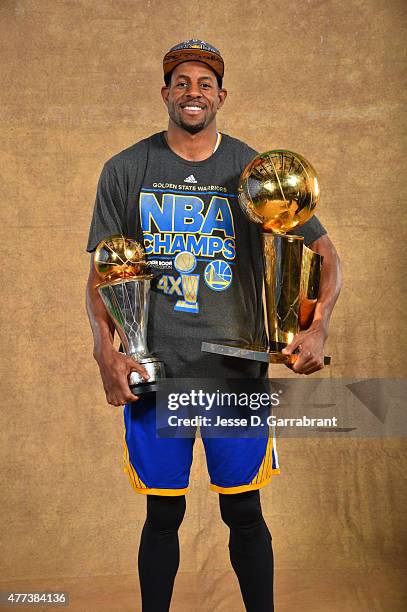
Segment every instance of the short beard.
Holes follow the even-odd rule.
[[[179,121],[179,126],[186,131],[191,134],[196,134],[203,130],[205,127],[205,122],[203,122],[199,124],[191,125],[183,122],[183,121]]]

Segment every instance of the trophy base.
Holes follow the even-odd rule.
[[[146,370],[150,377],[146,382],[138,372],[131,372],[129,379],[129,386],[132,392],[136,395],[146,394],[150,393],[157,392],[159,385],[159,381],[165,377],[164,363],[156,358],[151,356],[147,356],[138,360],[137,360]]]
[[[130,384],[129,386],[132,393],[137,396],[150,394],[152,393],[156,393],[159,389],[160,384],[158,380],[151,383],[146,380],[144,383],[133,385]]]
[[[277,351],[271,351],[265,346],[230,340],[222,342],[202,342],[201,351],[229,356],[257,361],[274,364],[281,364],[290,365],[294,364],[299,355],[295,354],[287,355]],[[331,361],[330,356],[324,356],[324,365],[329,365]]]

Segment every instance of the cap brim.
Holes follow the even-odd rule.
[[[223,79],[224,71],[224,64],[222,59],[218,54],[198,48],[192,48],[190,49],[183,49],[175,51],[171,51],[166,54],[163,61],[164,76],[173,70],[179,64],[189,61],[199,61],[206,64],[219,76]]]

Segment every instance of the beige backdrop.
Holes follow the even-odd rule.
[[[98,175],[106,158],[166,125],[166,113],[160,97],[162,54],[178,40],[201,37],[218,46],[224,54],[229,97],[219,119],[220,128],[260,150],[280,147],[294,149],[309,158],[318,170],[323,191],[319,213],[342,257],[346,282],[334,316],[327,348],[334,361],[324,377],[404,377],[406,372],[402,344],[406,329],[401,289],[405,274],[405,147],[404,140],[405,3],[401,0],[283,0],[264,2],[229,0],[204,1],[66,0],[1,0],[1,218],[3,346],[1,363],[2,421],[1,588],[60,588],[71,591],[71,610],[139,610],[136,573],[137,548],[146,499],[133,493],[121,469],[122,409],[107,407],[95,362],[83,303],[88,264],[85,248]],[[400,580],[406,567],[406,533],[405,442],[401,440],[283,440],[279,447],[282,472],[262,494],[263,510],[274,537],[278,612],[402,611],[407,606]],[[174,595],[173,611],[231,612],[243,610],[236,580],[228,565],[227,528],[220,522],[216,494],[210,492],[200,441],[196,445],[187,515],[181,529],[182,559]],[[277,369],[272,374],[283,377],[289,371]]]

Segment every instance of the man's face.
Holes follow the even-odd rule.
[[[208,126],[214,119],[218,109],[222,107],[227,94],[226,90],[219,88],[215,74],[208,66],[201,62],[192,61],[179,64],[173,71],[169,87],[162,87],[162,97],[168,109],[169,116],[173,123],[192,134],[199,132]]]

